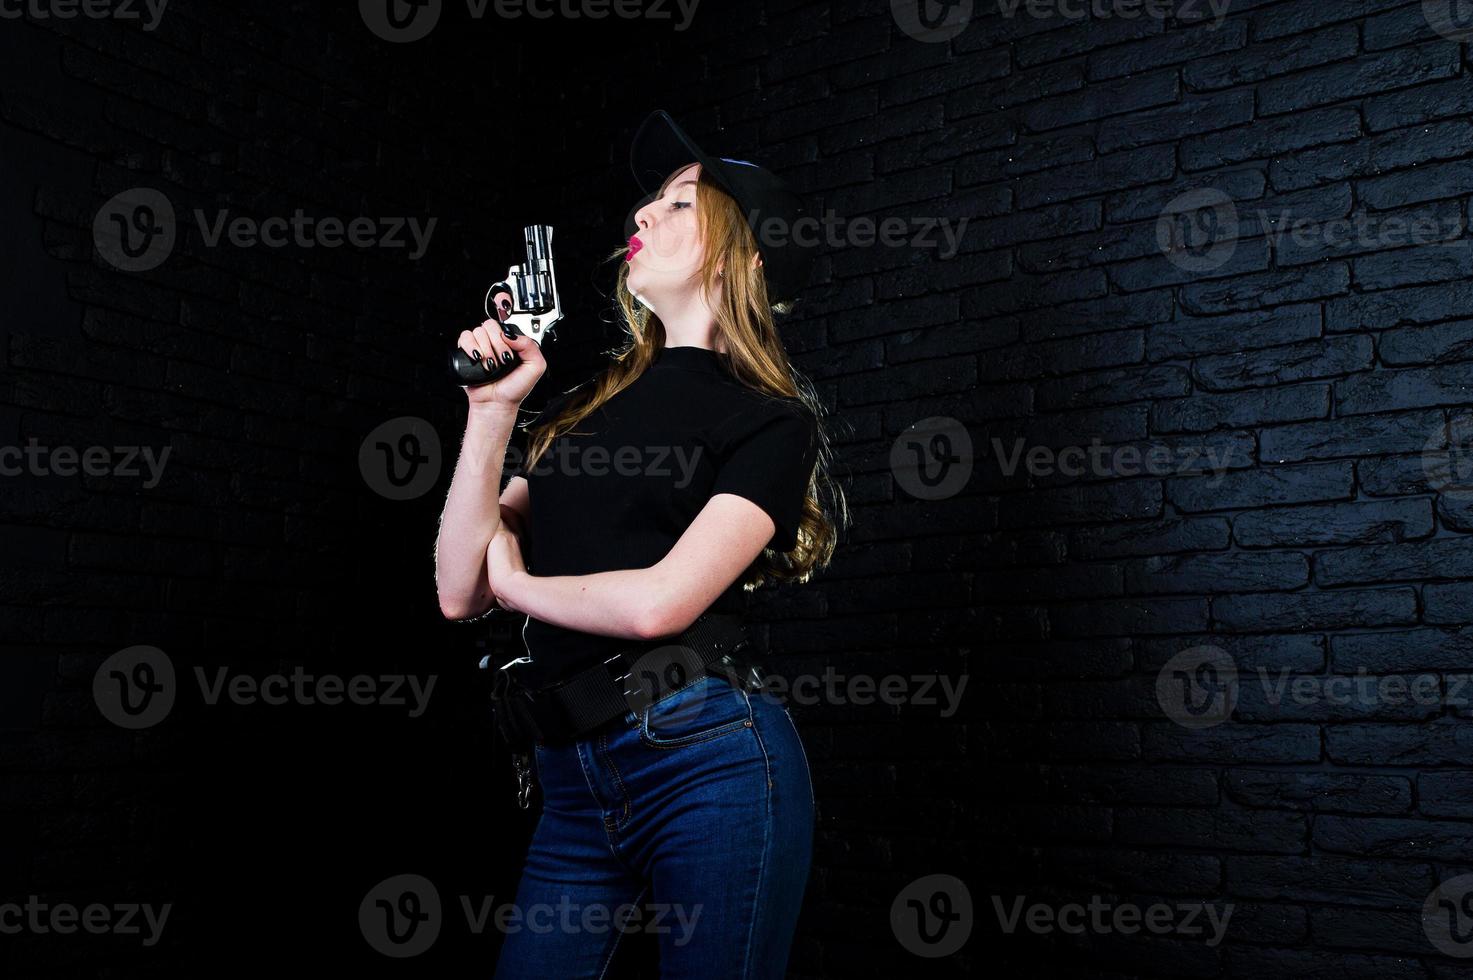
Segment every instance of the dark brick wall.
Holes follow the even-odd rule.
[[[906,678],[904,704],[858,704],[858,695],[797,707],[821,804],[818,850],[793,962],[793,976],[953,975],[1454,977],[1469,946],[1439,937],[1434,887],[1469,871],[1473,784],[1468,778],[1473,477],[1466,468],[1473,295],[1464,284],[1472,97],[1456,29],[1421,2],[1250,2],[1165,4],[1165,19],[1107,5],[1086,21],[1048,4],[953,3],[954,29],[919,30],[911,3],[704,3],[690,19],[477,20],[451,2],[425,40],[386,42],[352,8],[256,3],[169,6],[159,23],[27,17],[0,22],[0,237],[5,243],[0,445],[170,449],[158,485],[122,473],[10,478],[0,499],[4,545],[0,900],[175,904],[158,945],[123,936],[0,935],[0,960],[12,976],[163,976],[299,965],[371,974],[490,968],[496,943],[459,927],[414,961],[389,961],[365,944],[354,914],[368,889],[395,873],[426,875],[444,899],[508,893],[530,822],[509,805],[510,772],[489,743],[475,659],[516,650],[508,624],[446,625],[435,608],[429,549],[463,420],[463,397],[443,380],[443,350],[511,259],[524,221],[552,221],[572,310],[532,404],[587,376],[617,334],[601,313],[632,188],[622,161],[633,124],[665,106],[710,148],[770,164],[792,178],[839,235],[787,330],[789,349],[829,404],[853,521],[834,567],[808,587],[773,590],[754,604],[783,677]],[[207,704],[192,683],[223,666],[236,674],[433,675],[438,685],[423,717],[392,706]],[[209,245],[193,214],[288,218],[435,219],[428,248]],[[166,721],[132,732],[103,717],[92,684],[106,658],[135,644],[160,648],[185,683]],[[103,254],[93,222],[113,196],[140,186],[160,191],[176,212],[177,242],[156,268],[125,272]],[[910,883],[940,873],[966,881],[975,923],[959,954],[926,960],[903,949]],[[407,416],[439,436],[424,487],[393,501],[359,467],[366,436]],[[967,682],[954,715],[925,700],[935,675]],[[1104,922],[1069,932],[1045,924],[1094,901]],[[865,241],[865,222],[903,227],[898,245]],[[1158,932],[1125,926],[1155,906],[1166,916]],[[1202,905],[1229,921],[1216,942]]]
[[[1044,961],[1071,975],[1462,977],[1468,944],[1432,941],[1447,910],[1422,911],[1435,885],[1466,894],[1473,795],[1467,776],[1470,571],[1473,567],[1466,419],[1473,369],[1468,303],[1469,86],[1462,45],[1435,32],[1422,3],[1291,3],[1231,3],[1221,24],[1099,17],[1090,23],[983,17],[952,43],[961,59],[994,64],[996,77],[950,92],[907,86],[906,105],[961,133],[980,116],[991,140],[946,140],[944,155],[911,136],[880,153],[952,175],[951,193],[992,203],[967,245],[994,281],[957,291],[960,316],[981,346],[978,475],[988,534],[932,543],[942,563],[974,569],[983,625],[984,715],[969,749],[986,770],[984,893],[1053,909],[1096,897],[1108,909],[1205,903],[1233,913],[1221,942],[1183,927],[1157,935],[1106,928],[1004,932],[992,907],[979,911],[979,927],[1017,973]],[[1002,445],[1161,448],[1171,463],[1149,472],[1128,456],[1062,477],[1049,462],[1008,475],[990,440]],[[1228,718],[1186,712],[1220,690],[1235,698]]]

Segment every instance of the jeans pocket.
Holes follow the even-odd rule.
[[[670,748],[705,741],[752,726],[752,706],[747,692],[722,678],[706,676],[687,687],[649,705],[641,713],[639,729],[641,742],[652,747]]]

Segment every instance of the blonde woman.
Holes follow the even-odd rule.
[[[760,691],[740,626],[747,590],[769,580],[803,583],[832,556],[837,530],[819,495],[844,503],[827,476],[829,453],[818,400],[789,364],[773,315],[804,286],[812,260],[798,200],[773,174],[754,164],[708,156],[662,111],[641,125],[630,158],[646,196],[635,211],[615,290],[629,342],[594,380],[554,398],[526,438],[527,452],[501,494],[479,460],[504,456],[519,406],[546,368],[536,343],[482,326],[458,338],[465,353],[523,363],[496,383],[467,389],[470,406],[465,442],[443,515],[437,550],[437,581],[443,614],[465,620],[495,607],[525,615],[526,656],[504,670],[525,722],[542,805],[495,977],[604,977],[625,931],[657,931],[662,977],[759,978],[783,977],[810,864],[815,802],[806,755],[786,707]]]

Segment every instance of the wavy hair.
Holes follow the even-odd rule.
[[[780,340],[774,313],[787,314],[792,305],[769,303],[765,273],[753,261],[758,245],[738,203],[702,170],[696,187],[697,223],[705,253],[697,275],[708,301],[715,299],[715,344],[730,375],[749,389],[771,397],[799,399],[818,420],[818,453],[801,512],[795,548],[783,554],[766,548],[741,575],[742,587],[750,592],[768,580],[804,582],[831,562],[841,526],[847,528],[851,521],[844,493],[829,473],[834,458],[824,420],[826,414],[811,382],[793,367]],[[660,318],[637,301],[627,287],[628,262],[620,262],[614,298],[626,342],[612,353],[612,362],[589,381],[573,389],[554,418],[527,423],[527,470],[533,468],[549,445],[642,375],[667,340]],[[609,260],[628,256],[627,246],[607,256]],[[660,197],[676,174],[671,174],[661,186]]]

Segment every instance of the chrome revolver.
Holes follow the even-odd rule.
[[[522,266],[510,266],[506,279],[492,284],[486,294],[483,304],[487,319],[495,321],[499,318],[491,308],[494,297],[504,293],[510,296],[512,309],[502,322],[503,326],[530,338],[540,346],[546,336],[556,337],[554,328],[563,315],[555,277],[552,249],[553,228],[549,225],[529,225],[524,228],[526,261]],[[516,368],[522,361],[514,355],[510,362],[495,362],[483,356],[471,357],[456,345],[451,351],[451,368],[457,384],[469,387],[492,383]]]

